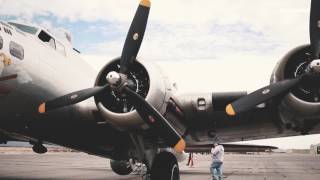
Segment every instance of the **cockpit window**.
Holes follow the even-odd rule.
[[[38,36],[40,40],[46,43],[51,47],[54,49],[56,49],[56,44],[54,38],[52,38],[49,34],[44,31],[41,31]]]
[[[36,27],[29,26],[15,23],[11,22],[7,22],[11,25],[14,26],[24,32],[32,34],[36,34],[38,30]]]

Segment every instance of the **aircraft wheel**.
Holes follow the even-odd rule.
[[[35,144],[35,146],[34,144],[32,148],[34,152],[39,154],[43,154],[47,152],[47,148],[41,144]]]
[[[110,164],[111,168],[116,174],[121,175],[127,175],[131,173],[132,172],[132,168],[129,162],[125,161],[122,161],[110,160]]]
[[[151,180],[180,180],[179,167],[175,156],[172,154],[168,152],[162,152],[156,156],[153,162],[151,170]]]

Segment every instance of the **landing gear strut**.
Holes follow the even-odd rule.
[[[145,144],[143,140],[142,136],[139,136],[131,134],[131,138],[137,150],[137,152],[140,162],[144,163],[145,164],[147,168],[147,172],[143,176],[143,180],[180,180],[180,177],[179,168],[176,156],[172,153],[168,151],[163,151],[159,153],[156,153],[161,149],[153,148],[146,149]]]

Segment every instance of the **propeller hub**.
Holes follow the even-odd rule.
[[[120,74],[114,71],[112,71],[108,73],[106,77],[108,83],[112,86],[118,86],[121,82],[121,78]]]
[[[311,72],[314,73],[320,74],[320,59],[315,59],[317,60],[313,60],[310,64],[309,67]]]

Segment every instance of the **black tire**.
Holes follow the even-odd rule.
[[[127,175],[131,173],[132,172],[132,168],[130,164],[126,161],[122,161],[110,160],[110,164],[111,168],[113,171],[114,172],[119,175]]]
[[[156,156],[153,162],[151,170],[151,180],[180,180],[179,167],[176,158],[172,153],[166,152],[162,152]]]
[[[34,144],[32,148],[34,152],[39,154],[43,154],[47,152],[47,148],[41,144],[35,144],[35,146]]]

